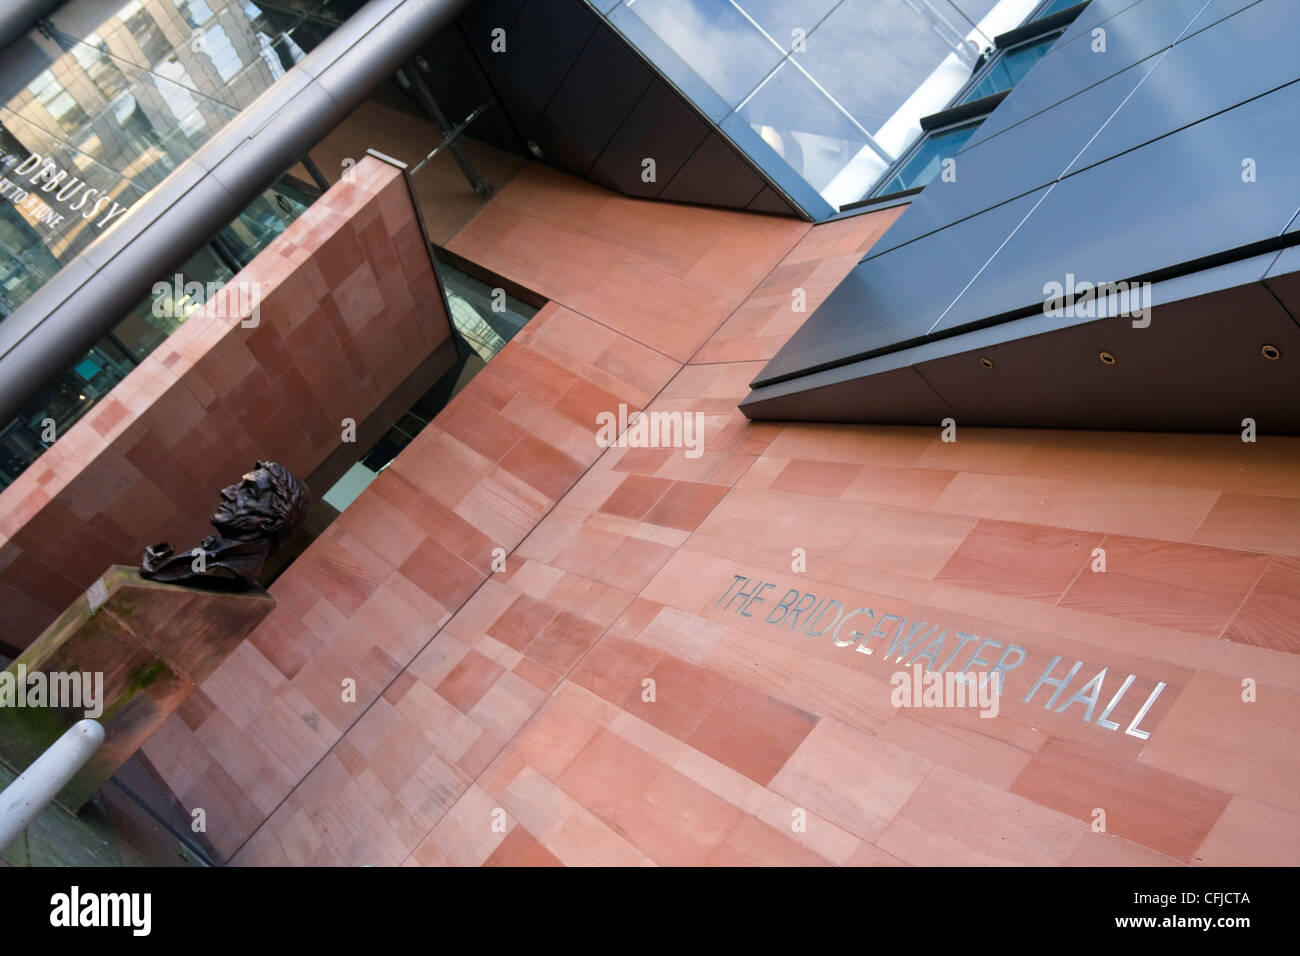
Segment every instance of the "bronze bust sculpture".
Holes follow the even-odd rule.
[[[203,539],[199,548],[177,554],[169,543],[161,543],[146,548],[141,565],[141,576],[160,582],[191,584],[222,584],[245,587],[254,586],[270,552],[302,526],[311,497],[310,492],[289,470],[274,461],[257,461],[253,470],[242,476],[239,482],[222,490],[220,504],[209,520],[218,533]]]

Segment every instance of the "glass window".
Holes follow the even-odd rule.
[[[59,269],[60,264],[45,246],[36,230],[10,203],[0,201],[0,321],[12,312]],[[0,176],[8,171],[8,166],[0,160]]]
[[[1069,8],[1078,4],[1081,0],[1051,0],[1033,19],[1041,19]]]
[[[74,363],[16,417],[0,427],[0,487],[6,486],[33,462],[68,428],[78,420],[131,370],[133,363],[110,339],[104,338]]]
[[[69,92],[58,82],[50,71],[46,70],[28,85],[28,90],[65,132],[73,132],[90,119]]]
[[[1048,36],[1008,50],[997,59],[983,79],[962,97],[961,102],[968,102],[1013,88],[1049,50],[1061,33],[1057,32]]]
[[[204,0],[183,0],[178,5],[178,9],[189,25],[193,28],[199,28],[214,16],[213,11]]]
[[[288,227],[310,204],[310,197],[294,190],[282,180],[253,201],[239,216],[220,232],[224,247],[232,252],[243,266],[247,264],[276,237]]]
[[[273,80],[277,80],[287,72],[286,67],[277,56],[275,46],[270,37],[263,33],[257,35],[259,50],[259,57],[266,66]]]
[[[439,261],[438,272],[443,283],[451,316],[458,332],[474,352],[485,362],[493,358],[538,310],[510,296],[500,296],[490,285]]]
[[[974,123],[930,134],[918,147],[912,156],[884,184],[879,192],[886,194],[927,185],[938,173],[944,160],[955,155],[969,139],[981,123],[982,119]]]
[[[838,108],[798,69],[787,61],[737,112],[792,169],[820,192],[867,146],[867,139],[842,110]]]
[[[48,25],[64,56],[0,106],[0,177],[38,153],[63,172],[67,185],[47,194],[59,219],[17,208],[0,197],[0,321],[7,317],[144,195],[296,62],[361,5],[359,0],[259,4],[250,0],[173,0],[173,5],[116,0],[94,30],[74,36]],[[46,448],[44,420],[52,418],[60,435],[184,320],[193,305],[180,296],[177,310],[156,316],[151,296],[119,321],[112,334],[71,365],[13,421],[0,424],[0,488],[13,479]],[[181,269],[184,279],[201,282],[226,281],[290,224],[313,199],[282,180],[252,203]],[[191,30],[203,30],[204,50],[193,51]],[[212,68],[195,68],[195,53],[205,55]]]
[[[845,0],[808,37],[805,51],[793,54],[819,84],[874,137],[952,55],[957,69],[942,72],[944,86],[936,101],[945,105],[967,80],[979,52],[978,45],[966,42],[960,27],[970,28],[949,8],[950,17],[943,17],[933,5],[902,0]]]
[[[1021,25],[1037,0],[623,0],[593,3],[594,8],[635,43],[644,24],[677,55],[666,57],[655,43],[643,50],[668,79],[697,103],[716,125],[734,134],[737,142],[748,139],[739,121],[747,122],[828,204],[835,207],[861,199],[922,135],[919,119],[946,109],[967,85],[995,37]],[[760,166],[776,161],[766,149],[756,148],[754,158]],[[788,170],[779,166],[768,173],[789,183]],[[726,105],[720,107],[702,85],[718,93]],[[819,213],[825,207],[811,201],[809,212]],[[1009,70],[1029,67],[1012,61]]]
[[[32,238],[60,261],[66,261],[93,241],[105,224],[117,222],[121,212],[146,191],[124,175],[111,163],[97,162],[92,154],[78,150],[81,142],[91,149],[98,149],[98,138],[89,126],[84,127],[85,135],[76,139],[66,135],[61,136],[0,105],[0,175],[22,180],[30,191],[32,177],[36,171],[32,154],[42,156],[41,164],[52,164],[59,186],[50,192],[37,194],[42,205],[32,209],[26,206],[14,207],[9,199],[4,204],[33,227]],[[109,206],[110,201],[120,204],[115,213]],[[47,212],[52,212],[61,218],[51,219]],[[98,197],[90,196],[93,188]]]
[[[804,40],[837,5],[840,0],[736,0],[737,4],[769,36],[786,51],[795,47],[798,36],[795,31],[801,31]]]
[[[178,60],[171,59],[157,65],[156,70],[157,75],[170,82],[157,82],[156,86],[176,121],[184,121],[198,110],[199,102],[191,92],[195,85],[188,73]],[[193,132],[197,130],[193,127],[186,132]],[[201,119],[198,125],[201,129]]]
[[[223,82],[228,81],[240,71],[242,64],[239,55],[224,28],[218,22],[204,32],[204,49]]]
[[[781,60],[784,51],[765,37],[743,14],[724,0],[643,0],[627,7],[638,17],[730,105],[734,106],[743,100]]]
[[[125,24],[143,53],[147,61],[151,63],[161,60],[171,52],[172,47],[165,34],[150,12],[136,3],[132,3],[118,13],[118,18]]]
[[[90,34],[85,41],[72,44],[71,53],[86,74],[106,98],[112,100],[126,90],[127,82],[121,71],[114,62],[104,51],[103,40],[95,34]]]

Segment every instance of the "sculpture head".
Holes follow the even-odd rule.
[[[311,496],[306,487],[287,469],[274,461],[259,461],[240,481],[221,490],[221,502],[209,520],[218,533],[205,539],[200,546],[179,554],[166,542],[147,547],[140,568],[143,577],[161,582],[200,585],[250,587],[255,585],[271,551],[300,528],[304,523]]]
[[[245,541],[266,538],[273,548],[300,528],[305,518],[310,496],[307,490],[291,472],[275,461],[257,461],[253,470],[243,475],[240,481],[223,489],[219,506],[209,520],[223,538]]]

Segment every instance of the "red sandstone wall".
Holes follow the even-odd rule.
[[[1019,864],[1140,865],[1297,863],[1300,844],[1300,656],[1294,626],[1300,571],[1300,440],[961,428],[951,444],[934,429],[746,422],[736,409],[748,383],[804,316],[791,312],[791,290],[805,287],[811,311],[899,213],[895,209],[820,226],[630,200],[530,165],[449,244],[453,250],[548,295],[553,300],[274,587],[281,607],[144,748],[186,805],[205,808],[212,840],[239,864]],[[1023,646],[1030,654],[994,720],[966,711],[892,707],[889,678],[898,665],[765,621],[787,587]],[[1118,732],[1020,698],[1056,654],[1085,663],[1072,691],[1106,665],[1114,679],[1134,672],[1140,682],[1114,713]],[[594,414],[618,404],[703,414],[708,445],[698,459],[671,448],[593,449]],[[748,617],[717,603],[735,573],[777,585]],[[1168,685],[1142,722],[1148,741],[1122,733],[1157,679]],[[492,546],[509,550],[505,572],[489,572]],[[1107,549],[1107,572],[1092,572],[1094,547]],[[359,684],[355,704],[339,694],[347,677]],[[1093,830],[1094,808],[1107,810],[1106,832]],[[806,570],[792,568],[792,548],[806,549]],[[656,680],[655,702],[643,699],[644,679]]]
[[[219,491],[261,458],[274,458],[304,477],[339,445],[343,417],[362,421],[449,333],[447,318],[406,186],[397,170],[369,156],[356,167],[353,181],[336,184],[236,277],[236,281],[261,283],[260,321],[254,329],[241,327],[242,316],[213,317],[214,302],[192,317],[0,496],[0,641],[23,648],[112,562],[136,563],[144,546],[163,539],[185,548],[211,532],[206,523]]]

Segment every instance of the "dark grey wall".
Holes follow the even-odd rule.
[[[792,215],[800,215],[738,151],[642,60],[632,47],[580,0],[481,0],[460,19],[478,58],[521,138],[539,146],[544,163],[631,196]],[[506,51],[492,51],[492,30],[506,30]],[[655,159],[655,182],[642,180],[642,160]]]
[[[1300,32],[1300,4],[1289,0],[1095,0],[956,156],[955,181],[936,179],[760,374],[742,408],[753,418],[932,423],[948,415],[970,424],[1238,430],[1243,417],[1255,417],[1261,430],[1300,432],[1300,333],[1295,248],[1300,237],[1300,72],[1293,45]],[[1043,315],[1044,285],[1069,275],[1091,282],[1150,280],[1154,305],[1150,327],[1136,329],[1131,318],[1048,318]],[[1255,181],[1243,180],[1243,161],[1254,161]],[[1264,344],[1281,350],[1281,359],[1265,358]],[[1097,358],[1103,350],[1116,357],[1109,366]]]

